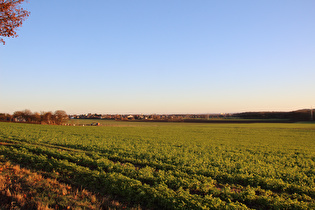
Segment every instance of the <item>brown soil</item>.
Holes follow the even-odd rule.
[[[79,189],[50,178],[46,178],[39,172],[32,172],[28,169],[22,168],[18,165],[14,165],[9,162],[3,161],[5,160],[0,156],[0,209],[42,209],[40,210],[49,209],[130,209],[125,205],[107,196],[103,196],[89,191],[85,189]],[[139,207],[131,209],[141,209]]]

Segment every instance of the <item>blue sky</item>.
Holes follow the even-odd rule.
[[[0,112],[12,113],[17,110],[29,109],[33,111],[53,111],[61,108],[71,114],[78,113],[207,113],[257,111],[287,111],[315,106],[314,92],[315,88],[315,1],[277,0],[266,0],[262,1],[242,0],[238,1],[230,0],[217,1],[159,0],[150,1],[138,0],[95,0],[91,1],[75,0],[56,0],[52,1],[30,0],[23,7],[28,9],[32,14],[18,31],[19,38],[6,39],[6,45],[0,46]]]

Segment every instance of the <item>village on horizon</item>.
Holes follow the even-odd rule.
[[[300,120],[314,120],[313,109],[302,109],[298,110],[289,112],[278,112],[273,111],[263,112],[252,112],[230,113],[204,114],[99,114],[95,113],[95,114],[90,113],[86,114],[75,114],[69,115],[69,119],[99,119],[112,120],[131,121],[135,120],[148,121],[176,121],[204,120],[231,119],[235,119],[239,118],[244,119],[277,119]]]

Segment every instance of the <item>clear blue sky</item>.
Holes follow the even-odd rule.
[[[202,0],[198,1],[186,0],[94,0],[90,1],[82,0],[30,0],[23,7],[28,9],[31,14],[18,31],[19,38],[6,39],[6,45],[0,47],[0,112],[12,113],[17,110],[29,109],[33,111],[54,111],[61,108],[71,114],[78,113],[208,113],[256,111],[287,111],[315,106],[315,0],[256,0]]]

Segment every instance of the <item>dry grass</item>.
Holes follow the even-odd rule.
[[[107,197],[96,194],[85,189],[78,189],[66,184],[60,182],[55,179],[46,178],[39,173],[34,173],[27,169],[22,168],[18,165],[14,165],[9,162],[5,162],[0,156],[0,209],[37,209],[41,210],[52,209],[123,209],[129,209],[127,206]]]

